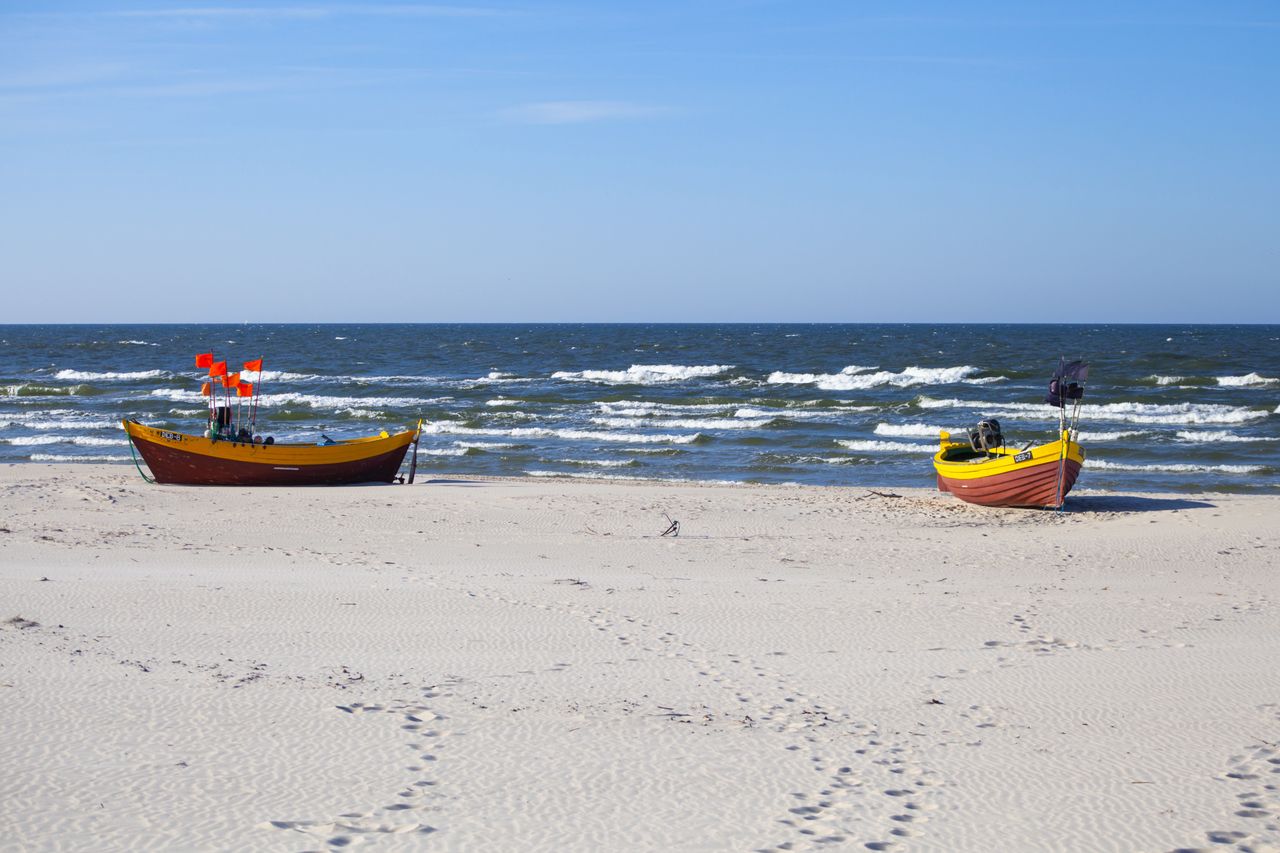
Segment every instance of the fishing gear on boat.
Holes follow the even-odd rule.
[[[991,456],[997,448],[1003,447],[1005,443],[998,419],[991,418],[979,421],[975,428],[969,431],[969,439],[972,449],[976,452]]]
[[[1078,425],[1085,384],[1089,370],[1088,364],[1082,360],[1067,362],[1065,357],[1060,357],[1059,364],[1050,381],[1045,403],[1059,408],[1059,432],[1062,442],[1062,449],[1059,460],[1056,494],[1057,508],[1060,512],[1066,503],[1063,485],[1068,449],[1078,437]],[[1072,402],[1072,413],[1067,415],[1067,402]]]

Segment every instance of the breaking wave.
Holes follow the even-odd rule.
[[[1217,404],[1180,403],[1176,404],[1154,404],[1131,402],[1102,404],[1087,404],[1082,411],[1082,419],[1109,422],[1148,424],[1237,424],[1267,418],[1267,411]],[[952,408],[970,410],[981,410],[985,415],[1013,419],[1058,420],[1059,409],[1046,404],[1002,403],[921,397],[915,402],[919,407],[927,410]]]
[[[733,369],[733,365],[714,365],[692,366],[662,364],[658,365],[632,365],[625,371],[591,370],[577,372],[559,371],[552,374],[551,378],[570,381],[586,381],[610,384],[624,384],[651,385],[682,381],[690,379],[714,377]]]
[[[108,438],[84,436],[41,435],[37,436],[16,437],[0,439],[0,443],[5,443],[15,446],[36,446],[58,444],[69,444],[83,446],[123,446],[124,438]]]
[[[1149,464],[1116,463],[1103,460],[1091,459],[1086,462],[1086,467],[1099,469],[1135,472],[1203,473],[1217,473],[1240,474],[1256,473],[1265,470],[1265,466],[1253,465],[1201,465],[1181,463]]]
[[[638,464],[635,459],[619,460],[595,459],[562,459],[555,461],[559,464],[564,464],[610,468],[634,467]]]
[[[591,418],[590,422],[596,425],[624,429],[661,428],[713,429],[758,429],[767,425],[774,418],[751,419],[724,418],[720,419],[654,418],[638,416],[636,417],[599,417]]]
[[[924,424],[891,424],[882,422],[877,424],[873,431],[877,435],[900,437],[926,437],[938,439],[942,431],[952,432],[955,428],[941,427]]]
[[[1244,387],[1270,385],[1280,382],[1280,379],[1262,376],[1256,372],[1252,372],[1242,376],[1220,376],[1215,378],[1218,385],[1224,387]]]
[[[257,399],[259,405],[267,408],[291,405],[303,405],[319,409],[409,409],[422,406],[436,405],[451,401],[451,397],[420,398],[410,397],[346,397],[279,392],[260,395]],[[180,402],[194,402],[206,399],[199,392],[176,389],[158,389],[150,392],[150,396]]]
[[[69,429],[84,430],[120,428],[121,424],[117,421],[98,421],[67,419],[48,420],[38,415],[27,415],[15,413],[2,413],[0,417],[0,428],[13,427],[20,427],[39,430],[56,430]],[[56,413],[47,410],[44,415],[51,415]]]
[[[903,452],[929,454],[933,454],[938,451],[936,446],[911,443],[871,440],[836,440],[836,444],[849,450],[857,452]]]
[[[864,372],[870,369],[852,364],[837,374],[821,374],[773,372],[766,378],[768,384],[811,384],[822,390],[864,390],[880,386],[907,387],[917,385],[953,384],[968,380],[972,384],[987,384],[992,381],[998,381],[1004,377],[987,377],[979,379],[969,379],[980,370],[969,365],[944,368],[924,368],[911,366],[898,373],[888,371]]]
[[[1193,443],[1254,443],[1280,440],[1280,438],[1272,437],[1243,436],[1226,431],[1206,431],[1177,431],[1177,436],[1180,440]]]
[[[498,428],[470,427],[444,422],[428,422],[423,424],[423,433],[457,435],[483,435],[528,438],[561,438],[569,440],[589,440],[613,442],[691,444],[700,441],[703,437],[701,433],[685,434],[632,434],[587,430],[567,429],[557,429],[538,427]]]
[[[1128,438],[1141,436],[1147,434],[1146,431],[1136,430],[1101,432],[1081,431],[1078,436],[1079,440],[1083,442],[1087,441],[1102,442],[1116,441]]]
[[[118,462],[130,461],[131,457],[126,455],[63,455],[36,453],[28,457],[31,461],[40,462],[65,462],[69,463]]]
[[[528,470],[524,472],[527,476],[536,477],[607,480],[639,481],[649,479],[644,477],[590,472],[563,472],[543,470]]]
[[[129,372],[96,372],[65,369],[57,372],[53,377],[60,380],[77,381],[134,381],[172,377],[171,373],[165,370],[152,370]]]
[[[97,389],[90,385],[84,384],[69,386],[48,386],[31,383],[16,384],[0,386],[0,396],[32,397],[49,396],[85,396],[97,393]]]

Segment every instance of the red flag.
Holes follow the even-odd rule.
[[[201,394],[206,397],[211,396],[211,384],[208,382],[202,383]]]
[[[236,386],[237,397],[251,397],[253,394],[253,384],[245,381],[239,381]]]
[[[238,372],[233,374],[228,375],[224,373],[222,379],[223,386],[228,389],[236,387],[240,380],[240,374]]]
[[[258,359],[244,362],[243,369],[247,371],[251,371],[258,372],[262,370],[263,359],[261,357]]]
[[[225,361],[212,363],[209,367],[209,371],[208,375],[211,377],[227,376],[227,365]]]
[[[195,367],[200,368],[209,368],[213,366],[213,352],[208,353],[197,354],[195,358]]]

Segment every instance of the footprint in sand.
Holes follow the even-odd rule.
[[[360,844],[379,835],[400,834],[430,835],[438,831],[437,827],[420,821],[403,819],[429,807],[420,801],[436,784],[435,780],[418,777],[394,795],[401,801],[366,810],[352,810],[342,813],[338,819],[329,821],[305,820],[274,820],[261,824],[262,828],[298,832],[320,840],[330,849],[341,849]],[[414,703],[398,703],[388,706],[354,702],[347,705],[334,706],[338,710],[355,716],[387,714],[399,717],[402,729],[414,732],[417,737],[433,738],[432,749],[439,750],[447,733],[441,730],[420,731],[425,724],[447,719],[427,706]],[[426,766],[413,764],[405,768],[407,772],[419,775],[426,771]],[[433,752],[418,756],[423,762],[434,762],[437,757]],[[423,749],[424,744],[414,742],[406,745],[416,752]],[[426,691],[424,695],[434,697],[440,694]]]

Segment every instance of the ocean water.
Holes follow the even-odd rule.
[[[131,462],[120,418],[188,432],[203,431],[205,411],[193,355],[211,350],[232,365],[264,356],[258,431],[285,442],[350,437],[426,423],[419,459],[420,476],[485,475],[663,479],[874,486],[933,486],[931,459],[940,429],[962,430],[983,417],[999,418],[1010,445],[1053,440],[1058,412],[1041,402],[1058,357],[1084,358],[1092,365],[1082,416],[1082,440],[1089,457],[1078,488],[1144,491],[1273,491],[1280,487],[1280,326],[914,325],[466,325],[80,325],[0,326],[0,462]]]

